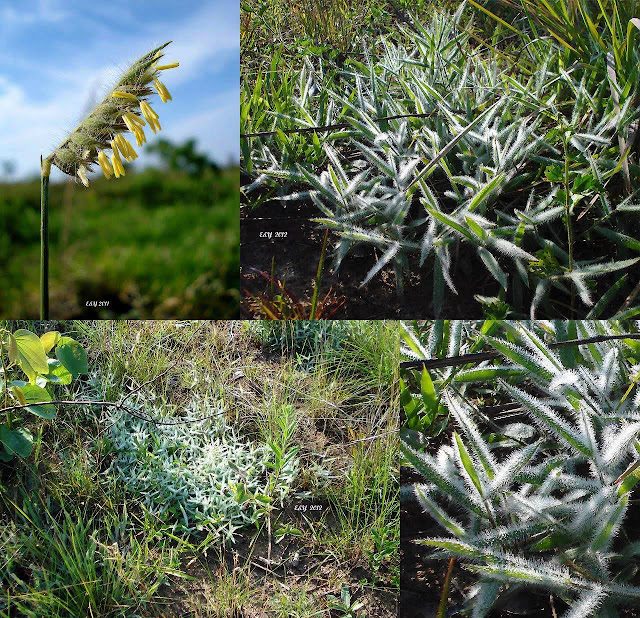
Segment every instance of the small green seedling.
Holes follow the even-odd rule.
[[[352,602],[351,595],[347,585],[343,583],[340,599],[332,595],[327,595],[330,602],[330,609],[340,612],[340,618],[356,618],[356,616],[363,616],[367,614],[363,613],[357,614],[358,610],[364,607],[364,603],[357,601]]]

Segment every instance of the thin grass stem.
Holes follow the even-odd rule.
[[[439,606],[437,616],[437,618],[446,618],[447,614],[446,609],[453,569],[455,562],[455,558],[451,557],[449,561],[448,567],[443,587]]]
[[[48,158],[41,161],[41,245],[40,268],[40,319],[46,320],[49,319],[49,181],[51,165],[51,160]]]
[[[565,133],[563,140],[564,150],[564,186],[565,198],[564,203],[567,229],[568,251],[569,271],[572,273],[574,269],[573,250],[573,230],[571,217],[569,183],[569,160],[567,138]],[[575,293],[576,289],[573,279],[571,282],[571,296],[570,303],[571,313],[570,318],[575,317]]]
[[[324,235],[320,259],[318,265],[316,276],[314,283],[314,287],[311,308],[309,319],[312,320],[316,319],[316,314],[320,283],[321,281],[325,257],[328,234],[328,229],[326,229]]]

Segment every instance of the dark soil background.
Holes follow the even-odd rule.
[[[324,228],[311,220],[321,215],[314,203],[303,201],[287,202],[272,200],[253,209],[245,203],[240,209],[240,252],[241,286],[243,293],[242,311],[245,317],[258,318],[247,304],[247,295],[265,294],[271,284],[256,271],[271,273],[273,259],[274,274],[297,299],[310,303],[313,292],[313,285],[321,253]],[[405,273],[404,294],[401,299],[397,292],[393,266],[384,267],[366,286],[359,286],[382,253],[371,247],[357,246],[345,257],[338,272],[332,269],[332,254],[339,237],[330,231],[328,238],[327,252],[320,290],[320,299],[329,292],[334,301],[346,300],[331,319],[423,319],[435,317],[432,301],[433,279],[433,262],[429,259],[421,269],[418,255],[409,257],[409,274]],[[475,296],[496,297],[501,288],[480,261],[474,248],[458,243],[457,253],[452,256],[452,276],[458,295],[446,288],[441,318],[480,319],[485,313]],[[627,282],[605,310],[606,317],[627,299],[627,308],[637,306],[637,269],[627,269]],[[543,317],[570,318],[565,295],[552,289],[549,296],[557,314],[536,316]],[[615,272],[595,280],[593,300],[597,301],[623,273]],[[606,254],[607,248],[600,242],[577,244],[582,253],[580,259]],[[584,317],[590,309],[576,300],[576,318]],[[524,306],[529,307],[534,290],[525,290]],[[511,260],[501,260],[503,268],[513,277]],[[529,318],[528,315],[511,313],[504,316],[513,319]],[[259,237],[261,232],[273,232],[271,239]],[[286,238],[275,238],[275,232],[286,232]]]
[[[255,271],[270,273],[274,256],[274,276],[285,283],[286,288],[301,300],[311,300],[313,285],[321,252],[324,229],[311,220],[320,215],[316,206],[307,202],[288,202],[287,207],[274,200],[252,210],[248,207],[241,208],[240,229],[240,243],[241,287],[244,291],[243,312],[250,317],[254,317],[246,302],[246,292],[253,294],[265,293],[270,283]],[[332,268],[332,251],[339,237],[329,232],[327,252],[320,290],[321,297],[331,290],[333,298],[346,297],[346,302],[332,318],[337,319],[407,319],[433,316],[432,300],[433,274],[432,267],[426,266],[420,272],[417,257],[412,260],[411,275],[405,282],[404,298],[400,299],[397,294],[394,271],[391,266],[386,267],[364,287],[359,286],[380,255],[372,248],[358,246],[345,257],[337,274]],[[460,273],[458,280],[473,282],[473,285],[459,285],[458,296],[448,293],[443,314],[462,319],[477,318],[482,312],[473,294],[492,295],[497,285],[486,271]],[[260,231],[287,232],[287,238],[260,238]],[[461,264],[473,264],[467,260],[460,260]]]

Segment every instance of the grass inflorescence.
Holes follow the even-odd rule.
[[[87,172],[98,163],[106,177],[125,175],[122,158],[132,162],[138,156],[123,132],[134,133],[138,147],[147,141],[143,127],[148,126],[154,133],[161,128],[157,114],[147,101],[154,92],[152,85],[164,103],[172,98],[166,86],[158,80],[162,70],[177,67],[178,63],[159,65],[160,59],[165,55],[161,52],[171,43],[167,42],[149,52],[133,63],[124,73],[111,91],[47,159],[66,174],[79,178],[84,185],[88,186]],[[109,149],[113,152],[109,159],[104,151]]]

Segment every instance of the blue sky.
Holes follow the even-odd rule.
[[[156,45],[172,39],[173,43],[166,49],[165,63],[179,61],[181,67],[163,72],[163,79],[174,100],[165,104],[155,95],[150,102],[158,113],[163,130],[158,135],[175,142],[196,137],[199,149],[220,163],[239,160],[239,0],[176,0],[170,1],[100,0],[0,0],[0,162],[9,159],[16,163],[15,177],[22,178],[39,173],[40,154],[47,156],[83,118],[117,80],[120,71]],[[142,155],[135,164],[144,164],[150,160]],[[55,169],[52,181],[65,176]],[[149,143],[154,135],[147,131]]]

